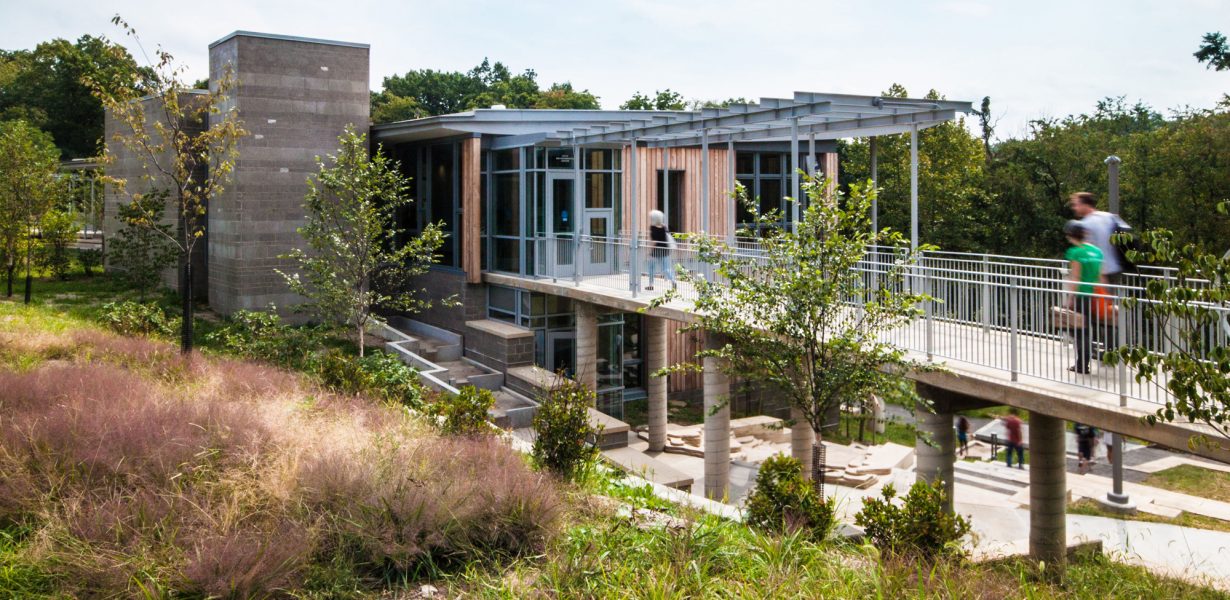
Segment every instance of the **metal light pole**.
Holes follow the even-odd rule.
[[[1123,440],[1120,434],[1112,432],[1112,476],[1113,480],[1112,489],[1107,495],[1103,505],[1117,512],[1135,512],[1136,508],[1123,488]],[[1122,160],[1112,154],[1104,160],[1108,168],[1108,193],[1109,211],[1117,215],[1120,209],[1119,188],[1119,166]],[[1121,407],[1127,407],[1127,373],[1126,366],[1121,360],[1117,366],[1117,373],[1119,392],[1119,402]],[[1116,288],[1115,293],[1119,298],[1119,309],[1115,323],[1117,336],[1123,335],[1126,329],[1126,315],[1123,305],[1123,292],[1121,288]]]

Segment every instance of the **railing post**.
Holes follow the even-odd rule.
[[[1019,306],[1018,279],[1014,274],[1010,280],[1009,316],[1010,320],[1010,342],[1009,347],[1010,353],[1009,357],[1010,361],[1011,381],[1018,381],[1019,366],[1019,351],[1018,347],[1019,327]]]
[[[1135,506],[1130,501],[1128,495],[1124,493],[1123,478],[1123,437],[1117,433],[1112,433],[1112,446],[1114,454],[1112,462],[1112,491],[1107,494],[1107,499],[1112,505],[1127,511],[1134,510]],[[1116,317],[1116,331],[1114,336],[1107,336],[1114,340],[1125,340],[1127,323],[1126,310],[1123,301],[1125,296],[1124,288],[1120,287],[1115,290],[1115,299],[1118,309]],[[1121,407],[1127,407],[1128,376],[1126,364],[1121,359],[1117,364],[1119,402]]]
[[[574,286],[579,288],[583,274],[583,258],[585,255],[582,249],[583,240],[585,236],[577,235],[574,247]]]
[[[933,306],[935,302],[933,291],[934,282],[930,274],[930,269],[924,267],[923,276],[923,293],[929,296],[924,305],[925,311],[925,350],[928,362],[933,360],[933,341],[934,335],[933,328],[934,324],[933,313]]]
[[[559,252],[558,239],[557,235],[546,238],[546,245],[549,247],[547,256],[550,266],[552,283],[558,283],[558,267],[560,259]]]
[[[989,332],[992,324],[992,309],[991,305],[992,301],[990,269],[990,263],[988,255],[983,255],[982,260],[983,278],[981,294],[981,320],[984,333]]]

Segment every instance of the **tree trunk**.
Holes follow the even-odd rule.
[[[365,336],[364,327],[361,323],[357,328],[358,335],[359,349],[359,357],[363,358],[365,354]]]
[[[13,295],[13,282],[15,275],[16,264],[14,260],[7,265],[7,297],[11,298]]]
[[[813,487],[820,499],[824,500],[824,474],[826,467],[826,449],[823,443],[822,435],[821,431],[814,431],[815,438],[815,442],[812,448],[812,459],[811,470]]]
[[[27,246],[26,259],[24,301],[25,304],[31,304],[32,288],[32,283],[31,260],[32,249],[30,243],[27,241]]]
[[[193,279],[190,253],[184,262],[183,275],[183,282],[181,286],[182,305],[181,344],[181,352],[187,354],[191,352],[193,348]]]
[[[796,408],[792,408],[790,416],[793,423],[791,427],[791,455],[801,464],[805,478],[811,478],[811,471],[808,467],[812,462],[815,438],[812,429],[809,425],[804,412]]]

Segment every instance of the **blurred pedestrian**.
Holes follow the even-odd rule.
[[[1005,455],[1007,466],[1011,469],[1013,453],[1015,452],[1019,469],[1024,469],[1023,424],[1021,420],[1017,415],[1016,408],[1010,408],[1008,414],[1001,419],[1006,431],[1007,442],[1006,444]]]
[[[1080,315],[1079,323],[1071,323],[1076,351],[1076,363],[1068,370],[1087,375],[1090,371],[1090,355],[1092,351],[1092,342],[1090,338],[1093,314],[1092,306],[1095,287],[1100,281],[1100,275],[1103,256],[1101,250],[1095,245],[1087,241],[1088,232],[1080,221],[1071,220],[1064,226],[1064,233],[1071,245],[1065,254],[1065,259],[1069,261],[1070,273],[1065,303],[1065,307]]]
[[[656,280],[656,271],[661,270],[664,274],[665,278],[671,282],[672,288],[676,286],[676,282],[670,258],[674,245],[673,237],[664,223],[665,217],[663,211],[653,210],[649,214],[651,224],[649,229],[651,244],[648,268],[649,284],[645,289],[650,291],[654,290],[654,284]]]
[[[963,457],[968,457],[968,440],[970,425],[969,421],[964,415],[959,415],[957,423],[957,436],[959,444],[959,455]]]

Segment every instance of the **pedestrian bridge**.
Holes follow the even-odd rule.
[[[1214,440],[1218,435],[1210,426],[1188,422],[1148,424],[1141,420],[1164,406],[1168,396],[1163,382],[1138,381],[1133,370],[1122,365],[1108,366],[1094,360],[1090,374],[1068,370],[1077,363],[1071,332],[1056,325],[1052,309],[1070,303],[1073,293],[1064,289],[1067,264],[1061,260],[937,251],[924,253],[907,284],[918,286],[935,300],[925,303],[921,317],[890,334],[890,340],[921,360],[944,365],[943,371],[912,374],[940,404],[959,410],[978,402],[1001,404],[1079,422],[1222,461],[1230,461],[1230,450],[1209,445],[1189,445],[1192,435],[1208,434]],[[675,297],[665,305],[649,307],[669,287],[660,280],[654,291],[648,290],[643,239],[582,237],[538,240],[536,277],[484,273],[486,282],[569,297],[575,300],[623,311],[636,311],[681,322],[692,322],[697,316],[690,310],[697,291],[681,280]],[[1097,320],[1090,327],[1095,357],[1104,349],[1126,342],[1143,345],[1155,353],[1173,350],[1175,335],[1149,314],[1142,287],[1150,280],[1174,278],[1173,271],[1146,267],[1126,276],[1120,286],[1104,286],[1106,302],[1115,307],[1113,319]],[[872,248],[858,268],[867,287],[883,286],[889,266],[902,257],[889,248]],[[679,243],[671,253],[673,267],[704,275],[712,270],[692,244]],[[1230,338],[1230,312],[1223,310],[1222,318],[1206,335],[1224,346]],[[755,263],[760,251],[753,241],[737,241],[730,251]]]

